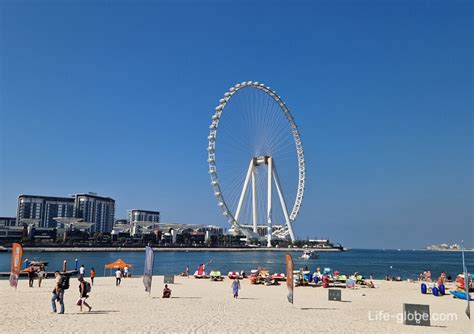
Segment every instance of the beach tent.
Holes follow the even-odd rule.
[[[122,269],[126,267],[127,265],[130,269],[134,266],[132,264],[124,262],[122,259],[119,259],[109,264],[104,265],[104,277],[106,269],[110,269],[109,274],[111,274],[112,269]]]

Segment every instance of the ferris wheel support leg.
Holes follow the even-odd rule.
[[[276,165],[274,163],[273,167],[273,171],[272,172],[275,183],[276,188],[279,198],[280,202],[283,212],[286,223],[290,236],[292,242],[294,242],[295,238],[291,223],[290,221],[288,212],[285,200],[282,192],[280,183],[277,171],[276,169]]]
[[[272,231],[272,182],[273,166],[273,162],[272,157],[269,157],[267,163],[268,172],[267,173],[267,224],[268,222],[267,231],[267,247],[271,247]]]
[[[252,174],[252,171],[254,166],[253,159],[250,162],[246,176],[242,190],[239,200],[238,205],[236,210],[235,219],[236,222],[239,223],[239,219],[240,213],[247,191],[249,184],[250,178]]]
[[[252,205],[253,231],[254,233],[258,233],[257,226],[257,206],[256,187],[256,169],[255,165],[252,165]]]

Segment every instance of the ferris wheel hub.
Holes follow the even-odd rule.
[[[270,156],[258,156],[253,158],[253,164],[254,166],[258,166],[262,164],[264,164],[268,165],[268,159],[272,157]]]

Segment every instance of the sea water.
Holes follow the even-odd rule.
[[[376,279],[383,279],[386,275],[404,278],[417,278],[420,272],[429,270],[435,278],[443,271],[454,277],[462,271],[462,263],[461,252],[444,252],[415,250],[371,250],[355,249],[344,252],[320,252],[318,259],[304,260],[300,258],[302,252],[291,252],[294,260],[294,267],[297,269],[306,267],[313,272],[318,267],[322,269],[329,268],[348,274],[358,272],[367,277],[372,274]],[[195,271],[198,265],[202,263],[206,264],[206,271],[219,269],[224,276],[230,271],[239,271],[243,270],[248,273],[253,269],[263,267],[272,272],[285,272],[285,252],[275,251],[201,251],[197,252],[189,251],[155,251],[154,275],[161,275],[180,274],[188,265],[191,275]],[[74,261],[78,259],[78,265],[85,265],[87,274],[93,266],[96,270],[97,276],[109,275],[109,269],[104,270],[104,265],[112,262],[120,258],[126,262],[132,264],[132,274],[143,275],[145,256],[145,252],[59,252],[24,252],[23,259],[49,261],[47,271],[61,270],[65,259],[69,270],[74,268]],[[0,253],[0,272],[10,271],[11,253]],[[474,252],[466,252],[466,264],[470,272],[474,272]]]

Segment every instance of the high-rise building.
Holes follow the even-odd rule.
[[[74,213],[74,217],[78,218],[82,218],[84,222],[92,223],[91,232],[111,232],[113,227],[115,210],[115,200],[109,197],[101,197],[94,193],[82,193],[78,194],[75,194]]]
[[[26,195],[20,195],[18,198],[17,214],[16,221],[17,226],[20,226],[25,223],[28,224],[35,224],[36,227],[56,227],[57,223],[53,218],[60,217],[73,217],[74,211],[74,198],[70,197],[56,197],[48,196]]]
[[[143,210],[137,209],[133,209],[128,211],[129,215],[129,220],[130,224],[137,222],[142,222],[159,223],[160,221],[160,212],[156,211]]]

